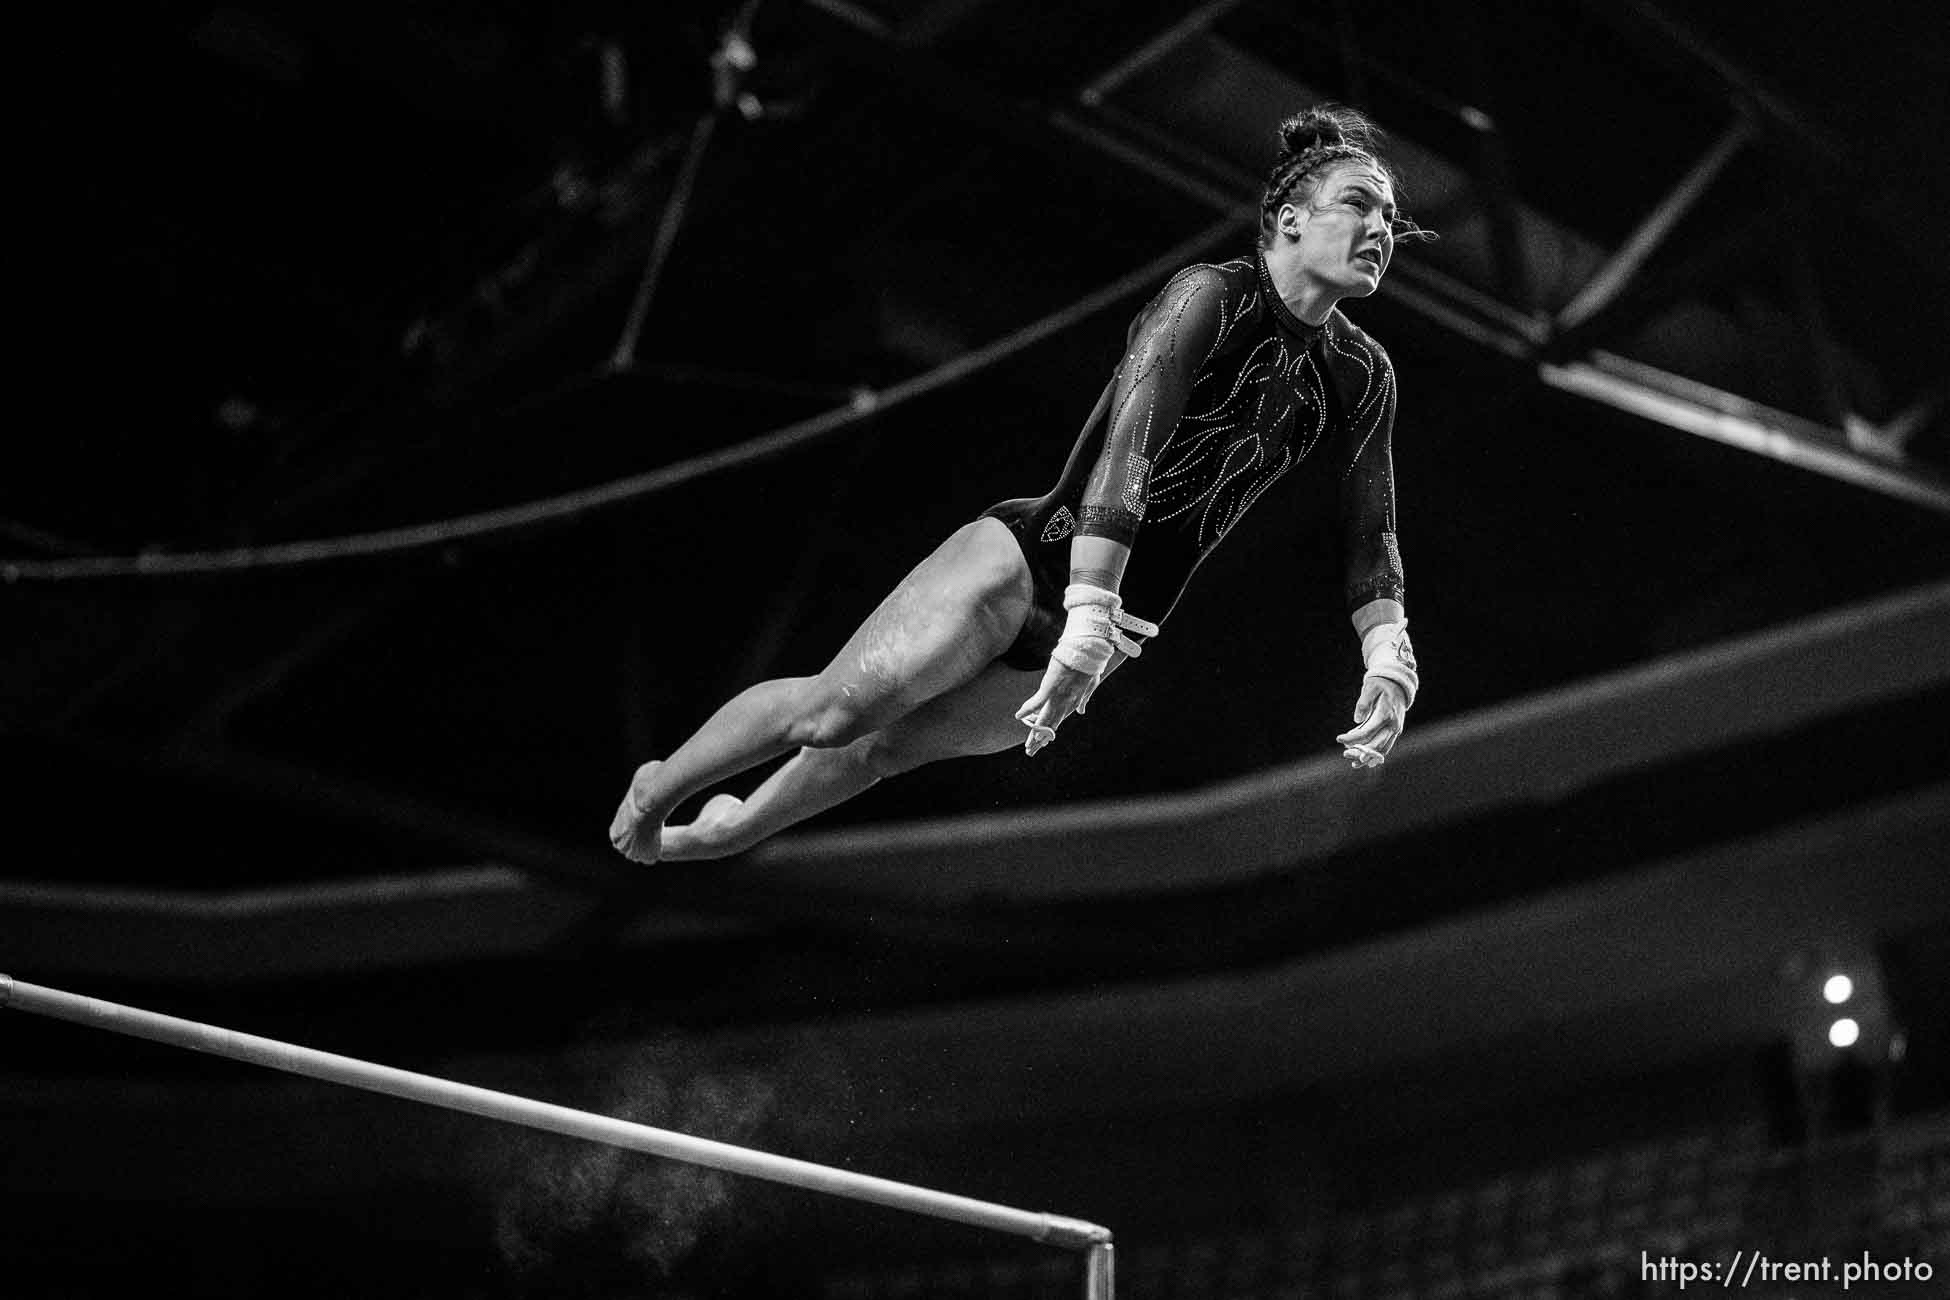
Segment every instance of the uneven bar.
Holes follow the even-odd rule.
[[[337,1055],[31,984],[0,974],[0,1009],[13,1009],[488,1118],[1023,1237],[1082,1252],[1109,1245],[1113,1234],[1099,1225],[1050,1213],[1026,1211],[669,1131]],[[1092,1254],[1093,1273],[1100,1256],[1107,1262],[1108,1251]]]

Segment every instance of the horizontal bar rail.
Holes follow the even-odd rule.
[[[1027,1211],[728,1144],[355,1059],[32,984],[0,974],[0,1008],[22,1011],[530,1128],[542,1130],[1031,1239],[1048,1245],[1089,1252],[1090,1294],[1108,1297],[1110,1230],[1094,1223],[1043,1212]]]

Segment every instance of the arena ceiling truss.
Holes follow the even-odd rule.
[[[1850,332],[1816,260],[1817,226],[1831,210],[1874,224],[1894,256],[1911,258],[1942,300],[1950,252],[1914,214],[1916,206],[1771,88],[1681,22],[1635,0],[1590,0],[1581,6],[1616,43],[1616,58],[1642,62],[1682,89],[1713,133],[1691,158],[1676,157],[1666,186],[1646,186],[1642,211],[1616,246],[1602,247],[1524,196],[1501,125],[1462,92],[1430,85],[1362,34],[1346,2],[1318,8],[1233,0],[1206,3],[1064,96],[1034,106],[1003,97],[928,51],[942,28],[936,11],[974,5],[926,5],[908,19],[882,18],[846,0],[809,0],[834,50],[966,123],[1091,166],[1114,165],[1252,225],[1257,214],[1239,201],[1259,188],[1249,148],[1289,105],[1338,96],[1359,97],[1390,129],[1409,189],[1444,239],[1399,253],[1384,292],[1433,324],[1520,364],[1545,385],[1941,513],[1950,513],[1950,478],[1907,452],[1918,431],[1946,419],[1950,391],[1941,375],[1889,363],[1888,321]],[[1741,353],[1784,345],[1815,380],[1819,410],[1802,414],[1739,360]],[[1287,29],[1303,47],[1323,51],[1342,88],[1334,93],[1249,47],[1244,28],[1261,35],[1268,26]],[[1704,237],[1687,220],[1726,197],[1734,165],[1746,156],[1778,190]],[[1762,321],[1738,320],[1700,302],[1707,295],[1738,300]],[[1448,147],[1433,148],[1400,121],[1437,123]],[[1646,359],[1689,355],[1685,369]]]

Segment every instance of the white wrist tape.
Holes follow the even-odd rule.
[[[1361,652],[1366,668],[1366,676],[1380,678],[1394,683],[1403,691],[1407,705],[1412,706],[1419,686],[1419,679],[1414,652],[1408,636],[1406,618],[1400,622],[1382,624],[1369,629],[1362,637]]]
[[[1068,614],[1065,630],[1052,653],[1052,658],[1077,671],[1097,676],[1108,666],[1114,650],[1122,651],[1127,657],[1135,658],[1142,654],[1142,644],[1124,635],[1126,629],[1147,637],[1156,636],[1159,630],[1157,625],[1128,614],[1122,610],[1121,597],[1115,592],[1088,584],[1072,583],[1065,589],[1064,606]]]

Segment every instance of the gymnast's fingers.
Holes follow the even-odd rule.
[[[1038,690],[1016,712],[1016,718],[1026,724],[1040,709],[1049,713],[1043,720],[1049,727],[1057,725],[1075,711],[1079,702],[1086,697],[1096,678],[1052,659]]]
[[[1380,767],[1402,733],[1405,721],[1404,713],[1393,693],[1385,691],[1378,695],[1366,721],[1360,726],[1335,738],[1345,746],[1343,756],[1359,769]]]
[[[1362,745],[1369,744],[1386,730],[1389,724],[1389,714],[1385,705],[1378,705],[1368,713],[1365,722],[1335,737],[1337,741],[1345,745]]]
[[[609,831],[610,842],[620,850],[627,851],[628,843],[633,837],[635,824],[638,818],[633,801],[627,791],[613,818]]]
[[[1353,722],[1358,725],[1369,720],[1376,705],[1384,691],[1384,683],[1379,679],[1371,676],[1364,679],[1352,717]]]
[[[1046,669],[1045,674],[1038,688],[1016,711],[1015,716],[1017,720],[1028,724],[1031,717],[1036,714],[1048,704],[1055,689],[1062,666],[1053,660]]]

